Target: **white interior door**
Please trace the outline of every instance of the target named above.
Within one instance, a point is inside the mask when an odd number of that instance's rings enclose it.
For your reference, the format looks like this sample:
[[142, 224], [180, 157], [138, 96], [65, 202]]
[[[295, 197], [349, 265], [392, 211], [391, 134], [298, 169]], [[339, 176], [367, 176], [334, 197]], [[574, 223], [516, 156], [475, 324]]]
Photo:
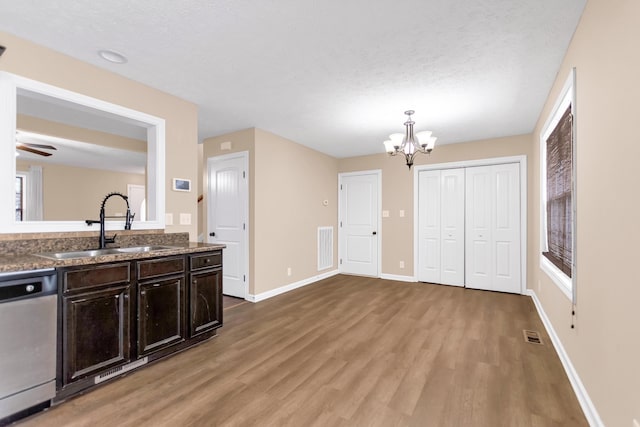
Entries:
[[418, 230], [418, 281], [459, 286], [464, 286], [465, 273], [464, 268], [464, 188], [465, 184], [464, 169], [447, 169], [443, 170], [420, 171], [418, 183], [419, 187]]
[[246, 237], [246, 233], [248, 210], [248, 191], [246, 169], [247, 159], [243, 153], [241, 156], [231, 157], [208, 158], [208, 218], [207, 243], [225, 244], [227, 248], [223, 249], [223, 293], [235, 297], [246, 298], [247, 291], [246, 287], [248, 244]]
[[521, 293], [520, 276], [520, 189], [519, 163], [489, 166], [471, 167], [466, 169], [466, 286], [472, 288], [515, 293]]
[[340, 176], [340, 232], [339, 236], [340, 248], [340, 272], [350, 274], [373, 276], [378, 277], [379, 212], [379, 172], [363, 174], [345, 174]]

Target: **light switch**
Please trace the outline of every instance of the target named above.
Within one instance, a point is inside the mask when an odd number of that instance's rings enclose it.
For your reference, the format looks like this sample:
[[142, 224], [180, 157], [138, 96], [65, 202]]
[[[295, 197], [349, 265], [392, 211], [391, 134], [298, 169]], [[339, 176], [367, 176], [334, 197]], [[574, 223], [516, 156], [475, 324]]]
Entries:
[[405, 216], [405, 212], [404, 210], [400, 210], [399, 213], [399, 217], [403, 217]]
[[191, 214], [189, 213], [180, 213], [180, 225], [191, 225]]
[[383, 210], [382, 213], [382, 217], [384, 218], [388, 218], [389, 216], [389, 211], [387, 210]]
[[173, 214], [171, 213], [165, 213], [165, 225], [173, 225]]

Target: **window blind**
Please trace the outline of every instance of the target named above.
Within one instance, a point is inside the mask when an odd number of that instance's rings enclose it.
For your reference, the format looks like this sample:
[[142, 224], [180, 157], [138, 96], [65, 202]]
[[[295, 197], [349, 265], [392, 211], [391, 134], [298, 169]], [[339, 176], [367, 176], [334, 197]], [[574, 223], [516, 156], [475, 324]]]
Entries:
[[548, 251], [543, 253], [553, 264], [571, 278], [572, 254], [572, 149], [572, 121], [571, 106], [569, 106], [547, 140], [547, 207], [546, 211], [547, 219], [547, 233]]

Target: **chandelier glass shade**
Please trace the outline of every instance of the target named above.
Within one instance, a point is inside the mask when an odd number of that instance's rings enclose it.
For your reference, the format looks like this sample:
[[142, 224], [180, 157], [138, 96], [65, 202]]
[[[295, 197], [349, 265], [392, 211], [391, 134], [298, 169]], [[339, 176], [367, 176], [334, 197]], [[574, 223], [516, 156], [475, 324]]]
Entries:
[[414, 158], [417, 153], [430, 154], [435, 145], [436, 137], [433, 137], [431, 131], [423, 131], [414, 133], [414, 122], [411, 117], [415, 113], [412, 109], [403, 113], [409, 117], [405, 123], [405, 133], [394, 133], [389, 136], [389, 140], [384, 141], [385, 150], [391, 157], [400, 154], [404, 154], [407, 165], [410, 169], [414, 162]]

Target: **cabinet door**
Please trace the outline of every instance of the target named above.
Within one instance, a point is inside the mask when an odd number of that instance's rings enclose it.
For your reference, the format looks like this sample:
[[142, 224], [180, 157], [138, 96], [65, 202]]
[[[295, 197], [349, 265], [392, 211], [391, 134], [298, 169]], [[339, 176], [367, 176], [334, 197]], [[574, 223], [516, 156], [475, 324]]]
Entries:
[[171, 278], [138, 284], [138, 347], [139, 357], [150, 353], [185, 340], [185, 280], [183, 275]]
[[79, 294], [72, 296], [66, 296], [62, 298], [63, 321], [63, 384], [67, 384], [79, 379], [128, 362], [130, 358], [130, 328], [129, 324], [130, 312], [129, 295], [130, 289], [128, 285], [115, 287], [106, 290]]
[[190, 336], [192, 337], [199, 334], [222, 326], [222, 269], [209, 270], [211, 271], [194, 273], [190, 274]]

